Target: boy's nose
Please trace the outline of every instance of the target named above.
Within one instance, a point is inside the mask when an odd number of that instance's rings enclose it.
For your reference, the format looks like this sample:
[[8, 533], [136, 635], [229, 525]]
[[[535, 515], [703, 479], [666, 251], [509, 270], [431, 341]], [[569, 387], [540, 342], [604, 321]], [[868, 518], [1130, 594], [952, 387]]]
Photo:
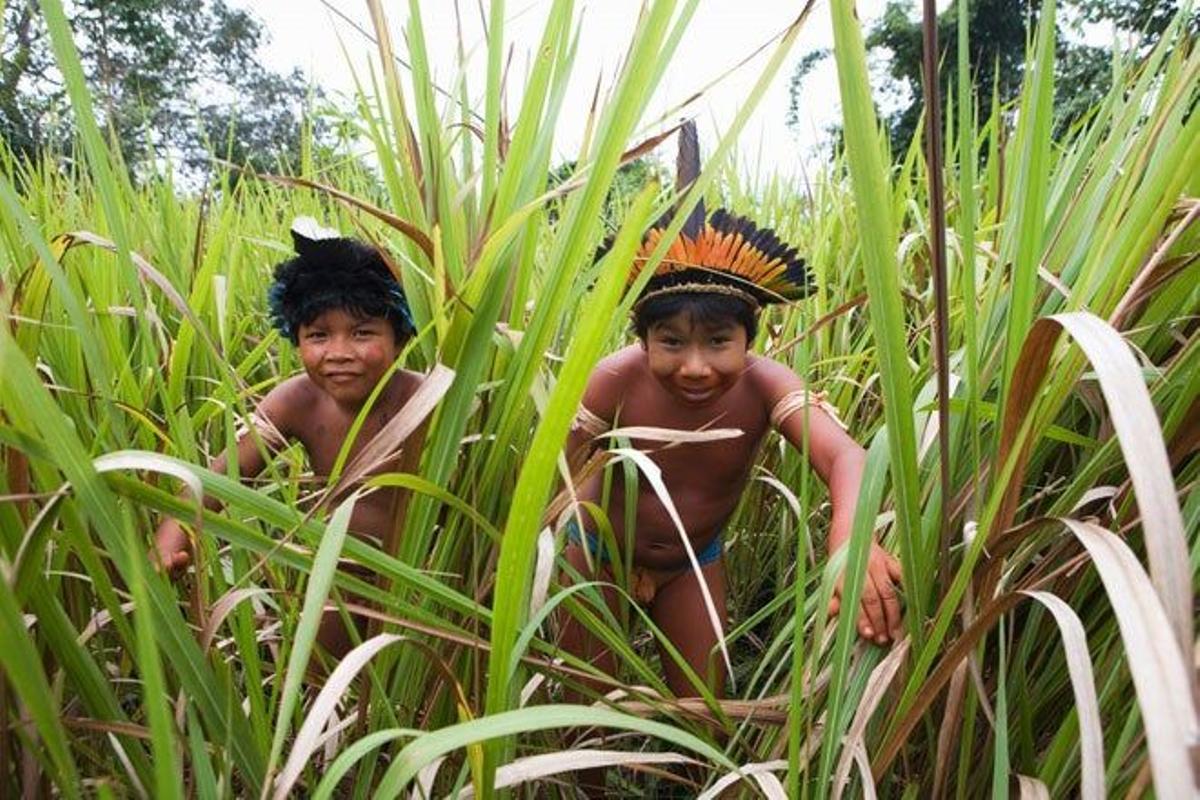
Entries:
[[710, 371], [707, 361], [697, 352], [694, 351], [686, 354], [680, 369], [681, 375], [685, 377], [704, 377], [708, 375]]
[[333, 337], [330, 341], [329, 345], [326, 350], [325, 357], [330, 360], [348, 360], [352, 358], [352, 353], [349, 341], [340, 337]]

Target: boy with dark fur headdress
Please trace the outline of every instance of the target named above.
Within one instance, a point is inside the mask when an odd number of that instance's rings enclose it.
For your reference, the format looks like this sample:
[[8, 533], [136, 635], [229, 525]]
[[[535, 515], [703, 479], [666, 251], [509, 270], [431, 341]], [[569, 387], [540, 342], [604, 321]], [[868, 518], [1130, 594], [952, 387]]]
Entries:
[[[722, 530], [736, 507], [764, 437], [772, 427], [800, 451], [806, 443], [812, 465], [829, 488], [833, 514], [827, 543], [831, 552], [848, 541], [866, 453], [846, 432], [831, 406], [784, 364], [748, 353], [763, 305], [802, 298], [810, 288], [804, 260], [771, 231], [719, 209], [708, 217], [700, 203], [671, 245], [633, 308], [633, 325], [639, 341], [603, 359], [591, 374], [567, 447], [575, 464], [615, 425], [696, 431], [714, 427], [741, 431], [736, 438], [655, 448], [648, 453], [659, 468], [686, 535], [680, 534], [670, 511], [648, 484], [627, 488], [618, 470], [606, 506], [619, 548], [629, 541], [633, 551], [629, 590], [691, 667], [720, 697], [725, 676], [719, 658], [713, 658], [720, 634], [710, 622], [709, 607], [723, 626], [727, 607]], [[859, 636], [882, 645], [900, 635], [901, 619], [896, 590], [901, 574], [897, 560], [872, 542], [857, 624]], [[596, 533], [568, 524], [567, 562], [584, 577], [612, 581], [610, 563], [626, 554], [606, 552]], [[563, 647], [612, 675], [616, 665], [612, 653], [576, 619], [564, 622]], [[679, 176], [682, 191], [700, 171], [693, 122], [681, 129]], [[677, 697], [697, 693], [684, 671], [664, 652], [662, 661], [668, 686]], [[602, 502], [601, 478], [596, 476], [579, 487], [579, 501]], [[655, 226], [645, 237], [637, 261], [644, 264], [661, 240], [663, 229]], [[636, 492], [636, 529], [626, 532], [623, 518], [627, 492]], [[829, 611], [837, 612], [840, 587]]]
[[[243, 429], [237, 443], [238, 474], [244, 477], [256, 476], [266, 465], [257, 438], [272, 452], [285, 448], [292, 439], [301, 442], [317, 477], [329, 475], [351, 427], [372, 391], [394, 364], [405, 344], [415, 331], [404, 293], [380, 252], [375, 247], [321, 228], [310, 218], [298, 218], [291, 229], [297, 256], [276, 266], [268, 297], [273, 324], [296, 347], [305, 372], [282, 381], [263, 398], [249, 418], [259, 437]], [[398, 368], [387, 380], [358, 431], [349, 455], [352, 459], [393, 418], [422, 384], [423, 375]], [[352, 534], [381, 542], [392, 529], [397, 490], [383, 490], [361, 496], [356, 503], [348, 526]], [[154, 556], [167, 572], [178, 575], [191, 561], [191, 542], [178, 520], [166, 519], [156, 532]], [[349, 634], [329, 613], [319, 638], [330, 652], [338, 656], [350, 648]], [[212, 461], [211, 470], [220, 473], [227, 469], [224, 453]]]

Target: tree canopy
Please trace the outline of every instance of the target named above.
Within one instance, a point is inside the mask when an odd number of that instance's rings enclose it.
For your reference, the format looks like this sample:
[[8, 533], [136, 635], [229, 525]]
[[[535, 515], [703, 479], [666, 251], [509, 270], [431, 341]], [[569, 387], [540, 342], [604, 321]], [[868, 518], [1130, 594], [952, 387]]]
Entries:
[[[1059, 86], [1070, 85], [1070, 92], [1060, 92], [1055, 106], [1060, 128], [1071, 123], [1099, 100], [1109, 88], [1111, 77], [1111, 49], [1090, 43], [1084, 33], [1088, 25], [1110, 25], [1135, 54], [1143, 54], [1163, 32], [1179, 10], [1179, 0], [1073, 0], [1059, 5], [1057, 76]], [[1025, 47], [1042, 4], [1028, 0], [971, 0], [968, 10], [971, 37], [969, 59], [978, 96], [988, 101], [995, 91], [1003, 103], [1018, 95], [1024, 75]], [[922, 109], [922, 24], [915, 0], [890, 0], [881, 18], [869, 31], [867, 45], [871, 50], [886, 57], [887, 84], [881, 90], [896, 101], [897, 110], [885, 115], [895, 153], [904, 153], [915, 132]], [[957, 37], [958, 1], [954, 0], [938, 17], [938, 36], [942, 64], [953, 64]], [[790, 81], [791, 109], [799, 109], [803, 80], [813, 67], [813, 58], [819, 54], [807, 54], [797, 65]], [[942, 97], [953, 79], [953, 70], [941, 70]], [[1190, 23], [1194, 32], [1200, 29], [1200, 24], [1195, 16]]]
[[[259, 168], [273, 169], [281, 156], [297, 152], [303, 107], [320, 92], [310, 88], [301, 73], [279, 74], [261, 65], [257, 52], [266, 35], [261, 24], [250, 12], [228, 6], [223, 0], [77, 0], [65, 7], [100, 123], [112, 132], [130, 164], [167, 158], [198, 168], [211, 153]], [[0, 1], [0, 132], [14, 153], [30, 157], [47, 147], [68, 152], [72, 145], [71, 111], [62, 78], [55, 64], [44, 19], [35, 0]]]

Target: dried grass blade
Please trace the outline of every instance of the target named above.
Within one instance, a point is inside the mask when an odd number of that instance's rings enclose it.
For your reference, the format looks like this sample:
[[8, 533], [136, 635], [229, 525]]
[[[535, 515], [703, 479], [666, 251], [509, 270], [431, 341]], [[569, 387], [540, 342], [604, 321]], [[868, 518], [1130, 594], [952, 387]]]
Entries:
[[[208, 329], [201, 321], [187, 301], [161, 272], [154, 267], [146, 258], [135, 252], [129, 254], [141, 277], [158, 287], [171, 302], [177, 311], [187, 319], [215, 356], [219, 357], [222, 351]], [[84, 230], [76, 230], [58, 237], [55, 241], [65, 240], [64, 253], [72, 247], [81, 242], [89, 244], [119, 255], [120, 251], [115, 243], [95, 233]], [[227, 373], [237, 379], [237, 374], [231, 370]], [[239, 381], [239, 388], [245, 388]]]
[[1040, 780], [1024, 775], [1017, 775], [1019, 794], [1020, 800], [1050, 800], [1050, 794], [1045, 784]]
[[785, 760], [774, 760], [766, 762], [746, 764], [739, 767], [736, 771], [728, 773], [716, 781], [705, 791], [697, 796], [696, 800], [716, 800], [725, 790], [749, 776], [754, 776], [768, 772], [786, 771], [789, 763]]
[[389, 226], [399, 231], [413, 241], [432, 262], [434, 258], [434, 249], [433, 242], [427, 234], [415, 225], [391, 213], [337, 188], [306, 179], [280, 175], [262, 174], [258, 178], [283, 185], [312, 189], [334, 198], [348, 205], [359, 209], [375, 217]]
[[202, 650], [208, 650], [211, 646], [217, 631], [231, 612], [243, 602], [255, 596], [269, 594], [267, 589], [259, 587], [233, 589], [218, 599], [214, 604], [199, 638]]
[[608, 438], [624, 438], [675, 444], [692, 443], [704, 443], [739, 438], [745, 434], [741, 429], [727, 428], [700, 430], [684, 430], [647, 426], [630, 426], [611, 430], [599, 435]]
[[[865, 754], [865, 735], [867, 724], [883, 699], [887, 690], [907, 655], [911, 642], [910, 637], [904, 637], [874, 669], [868, 679], [855, 714], [845, 737], [845, 745], [836, 768], [833, 789], [834, 800], [840, 800], [849, 780], [850, 769], [859, 749]], [[864, 786], [874, 786], [868, 769], [864, 775]]]
[[1192, 594], [1187, 541], [1160, 423], [1139, 365], [1127, 343], [1109, 324], [1086, 311], [1057, 315], [1052, 318], [1070, 334], [1085, 352], [1099, 380], [1130, 476], [1141, 517], [1152, 580], [1181, 648], [1191, 648], [1193, 641]]
[[[496, 774], [496, 789], [507, 788], [551, 776], [588, 769], [609, 767], [669, 764], [699, 764], [695, 759], [673, 752], [640, 752], [579, 749], [542, 754], [522, 758], [498, 768]], [[474, 787], [468, 786], [454, 796], [460, 800], [476, 797]]]
[[304, 600], [286, 669], [273, 739], [266, 773], [269, 779], [263, 783], [263, 798], [270, 791], [270, 777], [281, 754], [293, 711], [299, 699], [301, 686], [324, 612], [325, 603], [331, 588], [357, 496], [352, 495], [336, 509], [329, 522], [315, 557], [305, 592]]
[[947, 700], [942, 723], [939, 730], [934, 771], [933, 800], [939, 800], [942, 795], [946, 776], [946, 768], [951, 758], [951, 748], [957, 743], [963, 703], [965, 696], [967, 669], [967, 662], [963, 661], [955, 669], [947, 691]]
[[690, 733], [670, 725], [635, 717], [602, 707], [559, 704], [506, 711], [423, 733], [398, 753], [376, 790], [376, 797], [393, 799], [410, 783], [425, 765], [447, 753], [472, 744], [521, 733], [573, 727], [587, 725], [635, 732], [655, 737], [676, 747], [690, 750], [725, 769], [736, 769], [735, 765], [718, 749]]
[[533, 617], [546, 602], [554, 566], [555, 548], [554, 535], [548, 527], [540, 531], [537, 542], [537, 554], [533, 576], [530, 603], [529, 616]]
[[1189, 661], [1173, 636], [1165, 609], [1133, 552], [1120, 538], [1095, 524], [1064, 518], [1063, 522], [1087, 549], [1099, 573], [1117, 618], [1145, 729], [1156, 793], [1163, 797], [1189, 797], [1196, 791], [1190, 753], [1200, 742], [1200, 723], [1190, 690], [1192, 672]]
[[278, 800], [288, 797], [301, 774], [309, 758], [318, 748], [320, 735], [342, 695], [362, 669], [380, 650], [406, 637], [395, 634], [380, 634], [359, 645], [345, 655], [330, 675], [313, 703], [292, 744], [288, 759], [278, 777], [273, 797]]
[[1081, 795], [1084, 800], [1097, 800], [1105, 796], [1103, 742], [1100, 712], [1085, 631], [1081, 622], [1071, 607], [1055, 594], [1042, 591], [1028, 591], [1023, 593], [1039, 601], [1052, 613], [1060, 629], [1079, 720], [1081, 772]]
[[[1026, 417], [1030, 398], [1035, 397], [1047, 371], [1060, 327], [1068, 332], [1085, 353], [1098, 378], [1132, 480], [1144, 531], [1151, 575], [1179, 646], [1192, 647], [1191, 584], [1186, 539], [1162, 431], [1139, 365], [1119, 333], [1101, 319], [1086, 312], [1073, 312], [1037, 320], [1022, 347], [1004, 414], [999, 463], [1005, 463]], [[1031, 441], [1027, 437], [1007, 488], [995, 530], [1006, 528], [1012, 520]]]
[[854, 762], [859, 771], [863, 787], [864, 800], [876, 800], [877, 795], [869, 759], [866, 752], [865, 745], [860, 741], [855, 745], [853, 753]]
[[616, 459], [626, 458], [635, 463], [650, 483], [656, 494], [675, 526], [688, 557], [689, 563], [702, 594], [709, 623], [717, 637], [731, 687], [734, 687], [734, 671], [723, 624], [701, 569], [693, 546], [663, 479], [659, 466], [641, 451], [624, 448], [614, 448], [611, 452]]
[[366, 443], [354, 460], [349, 463], [334, 486], [328, 489], [327, 497], [337, 497], [339, 493], [360, 481], [372, 471], [378, 469], [395, 457], [404, 442], [430, 415], [449, 389], [455, 377], [454, 371], [438, 363], [406, 403], [370, 441]]

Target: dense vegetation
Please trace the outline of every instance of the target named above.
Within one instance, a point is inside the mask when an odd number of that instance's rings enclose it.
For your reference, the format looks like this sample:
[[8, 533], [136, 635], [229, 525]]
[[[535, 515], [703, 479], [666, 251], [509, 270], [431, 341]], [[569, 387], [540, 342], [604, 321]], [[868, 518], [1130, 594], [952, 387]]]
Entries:
[[[584, 755], [629, 767], [613, 777], [626, 797], [700, 774], [712, 794], [740, 778], [745, 792], [822, 798], [843, 791], [910, 797], [1026, 794], [1188, 796], [1193, 790], [1197, 718], [1193, 618], [1200, 545], [1200, 402], [1200, 227], [1200, 56], [1178, 17], [1141, 62], [1117, 62], [1113, 90], [1072, 129], [1054, 132], [1055, 3], [1045, 2], [1018, 99], [971, 96], [965, 58], [944, 120], [946, 196], [931, 198], [919, 148], [891, 156], [873, 112], [862, 36], [847, 1], [833, 2], [845, 148], [812, 183], [748, 182], [729, 163], [730, 147], [805, 20], [788, 31], [682, 207], [704, 198], [766, 221], [806, 248], [820, 288], [810, 300], [772, 314], [755, 344], [824, 389], [871, 454], [852, 545], [831, 563], [823, 547], [824, 491], [802, 456], [771, 441], [729, 529], [734, 677], [729, 700], [665, 698], [650, 631], [634, 607], [614, 618], [595, 605], [595, 586], [568, 593], [553, 585], [546, 512], [558, 480], [558, 455], [592, 363], [626, 339], [628, 255], [641, 229], [678, 198], [652, 187], [605, 212], [622, 158], [666, 124], [640, 118], [699, 4], [693, 0], [648, 2], [621, 72], [601, 99], [571, 179], [550, 181], [552, 138], [579, 31], [573, 2], [555, 0], [527, 83], [502, 89], [505, 3], [490, 3], [487, 87], [454, 82], [450, 100], [435, 94], [416, 2], [404, 27], [409, 74], [399, 75], [380, 3], [370, 3], [380, 44], [379, 74], [365, 80], [358, 115], [379, 167], [301, 159], [295, 176], [241, 180], [226, 172], [202, 194], [179, 191], [168, 174], [134, 184], [102, 136], [59, 2], [45, 0], [42, 11], [78, 122], [78, 161], [26, 160], [0, 145], [0, 481], [0, 668], [0, 786], [72, 796], [258, 796], [475, 792], [570, 793], [571, 770]], [[299, 367], [294, 351], [269, 328], [263, 298], [271, 264], [288, 254], [287, 222], [302, 213], [382, 241], [397, 257], [420, 333], [405, 357], [410, 369], [453, 368], [414, 471], [381, 478], [414, 491], [395, 553], [345, 536], [346, 506], [310, 517], [299, 510], [313, 491], [297, 449], [250, 486], [201, 466], [228, 446], [256, 398]], [[907, 639], [889, 651], [858, 643], [849, 614], [828, 623], [824, 613], [837, 569], [860, 575], [871, 529], [904, 561]], [[620, 653], [613, 693], [598, 708], [560, 704], [562, 686], [585, 670], [554, 647], [554, 610], [582, 616]], [[373, 606], [384, 631], [342, 661], [323, 684], [305, 673], [323, 603]], [[193, 521], [203, 549], [192, 578], [177, 587], [151, 572], [145, 550], [162, 512]], [[943, 199], [948, 224], [949, 314], [935, 313], [932, 212]], [[939, 426], [934, 330], [949, 337], [949, 428]], [[225, 511], [200, 515], [176, 495], [183, 484], [224, 501]], [[607, 259], [592, 261], [610, 216], [621, 224]], [[340, 556], [369, 568], [376, 585], [336, 568]], [[664, 770], [688, 757], [703, 771]]]

